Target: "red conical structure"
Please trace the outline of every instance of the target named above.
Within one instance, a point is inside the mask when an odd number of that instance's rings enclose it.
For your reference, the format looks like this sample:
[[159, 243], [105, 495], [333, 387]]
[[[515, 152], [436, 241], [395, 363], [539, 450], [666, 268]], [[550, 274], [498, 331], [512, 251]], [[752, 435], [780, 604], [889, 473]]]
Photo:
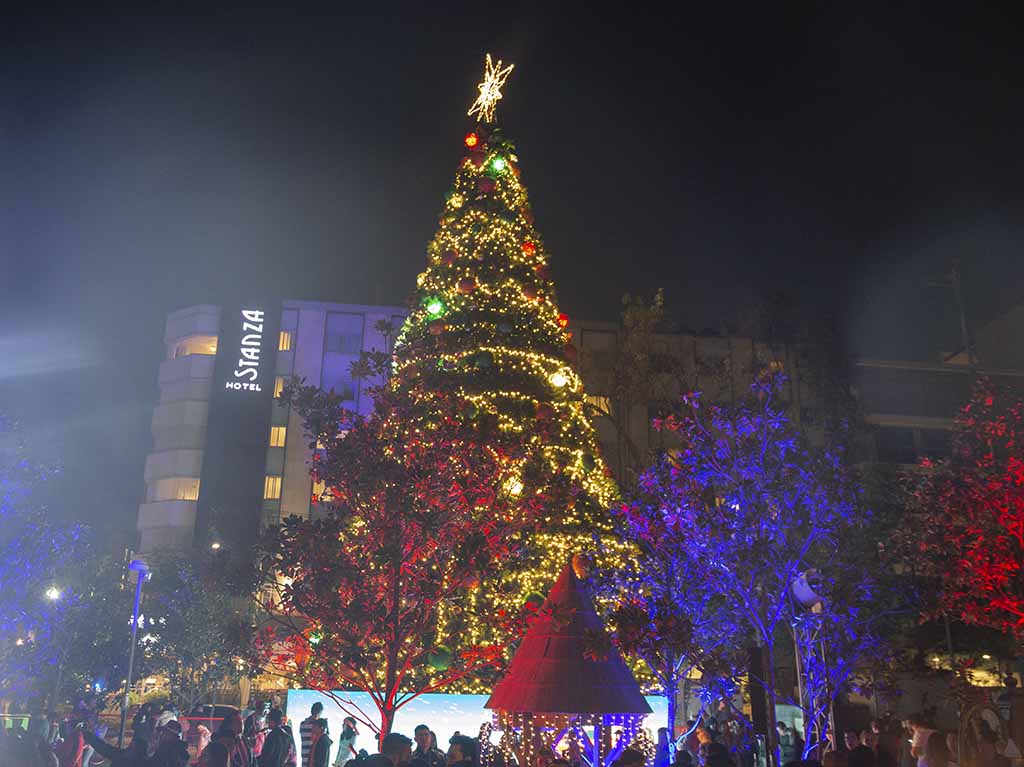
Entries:
[[507, 673], [494, 689], [485, 707], [505, 713], [566, 714], [649, 714], [651, 710], [632, 674], [615, 647], [611, 646], [605, 658], [598, 660], [589, 659], [585, 653], [586, 634], [606, 631], [597, 615], [587, 588], [577, 577], [571, 565], [567, 564], [550, 592], [538, 617], [528, 631], [513, 658]]

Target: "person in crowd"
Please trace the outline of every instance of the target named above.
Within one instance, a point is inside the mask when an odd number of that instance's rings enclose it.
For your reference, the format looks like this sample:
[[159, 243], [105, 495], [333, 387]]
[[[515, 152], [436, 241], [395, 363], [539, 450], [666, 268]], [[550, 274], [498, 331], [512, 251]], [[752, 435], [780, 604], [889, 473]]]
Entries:
[[876, 767], [875, 753], [872, 748], [863, 744], [859, 743], [850, 750], [847, 757], [847, 767]]
[[687, 723], [687, 731], [684, 737], [683, 746], [686, 751], [689, 752], [696, 762], [700, 749], [700, 742], [697, 735], [697, 720], [690, 719]]
[[318, 701], [311, 705], [310, 716], [303, 720], [300, 724], [299, 728], [301, 751], [301, 767], [309, 767], [310, 763], [310, 756], [312, 741], [312, 731], [314, 723], [320, 719], [323, 711], [324, 705]]
[[312, 739], [310, 751], [310, 758], [309, 767], [330, 767], [330, 751], [333, 744], [328, 733], [328, 724], [327, 720], [323, 718], [319, 718], [313, 723], [312, 730]]
[[687, 751], [683, 749], [677, 749], [672, 767], [695, 767], [693, 756]]
[[451, 737], [449, 741], [449, 748], [446, 760], [448, 767], [476, 767], [476, 745], [472, 738], [460, 734], [456, 734]]
[[133, 738], [139, 736], [148, 743], [152, 740], [155, 728], [155, 715], [154, 710], [155, 706], [151, 701], [143, 704], [134, 715], [132, 723], [132, 734]]
[[283, 716], [281, 728], [286, 732], [292, 746], [286, 761], [286, 767], [298, 767], [299, 763], [298, 760], [299, 758], [295, 748], [295, 741], [294, 732], [290, 722], [286, 714]]
[[[933, 730], [929, 736], [925, 745], [925, 758], [929, 767], [948, 767], [950, 759], [950, 754], [946, 742], [946, 738], [944, 733]], [[978, 767], [983, 767], [980, 763]]]
[[81, 722], [75, 723], [70, 718], [61, 723], [61, 732], [62, 740], [54, 746], [53, 750], [58, 759], [59, 767], [82, 767], [82, 758], [85, 744], [82, 729]]
[[223, 719], [220, 727], [213, 737], [207, 750], [211, 748], [215, 743], [219, 743], [227, 749], [229, 767], [251, 767], [253, 761], [251, 751], [241, 736], [243, 725], [241, 714], [237, 712], [232, 712]]
[[157, 745], [154, 755], [145, 763], [145, 767], [185, 767], [189, 761], [189, 755], [187, 746], [182, 740], [182, 726], [176, 719], [170, 719], [162, 726], [157, 729]]
[[105, 735], [107, 730], [107, 726], [102, 724], [97, 723], [95, 715], [90, 712], [83, 722], [83, 741], [84, 745], [83, 749], [82, 762], [83, 767], [89, 767], [96, 750], [84, 737], [85, 733], [90, 731], [94, 732], [96, 736], [102, 739]]
[[343, 720], [342, 731], [339, 737], [337, 754], [334, 763], [335, 767], [344, 767], [345, 763], [357, 755], [355, 744], [358, 733], [357, 723], [354, 717], [348, 716]]
[[408, 767], [412, 761], [412, 741], [406, 736], [400, 733], [391, 732], [381, 740], [381, 754], [389, 759], [389, 760], [394, 767]]
[[229, 762], [229, 754], [228, 750], [222, 743], [216, 742], [211, 742], [201, 753], [198, 763], [198, 767], [230, 767]]
[[869, 726], [874, 742], [874, 750], [877, 767], [897, 767], [897, 763], [899, 751], [899, 734], [893, 731], [893, 723], [889, 715], [880, 719], [873, 719]]
[[261, 753], [257, 757], [257, 767], [287, 767], [289, 758], [293, 756], [294, 746], [292, 733], [283, 727], [283, 712], [277, 708], [273, 708], [268, 712], [266, 720], [268, 729], [263, 740]]
[[794, 733], [784, 720], [777, 721], [778, 741], [782, 763], [785, 763], [799, 759], [801, 755], [797, 752], [794, 737]]
[[949, 767], [958, 767], [959, 761], [958, 735], [954, 732], [950, 732], [946, 734], [946, 743], [949, 754]]
[[414, 730], [414, 736], [416, 748], [412, 753], [412, 762], [415, 767], [443, 767], [446, 763], [446, 755], [436, 747], [436, 737], [426, 724], [419, 724]]
[[142, 736], [133, 737], [128, 747], [124, 749], [120, 749], [91, 732], [83, 731], [83, 737], [93, 748], [96, 753], [110, 762], [110, 767], [141, 767], [145, 762], [148, 749], [148, 741]]
[[905, 725], [911, 734], [910, 754], [912, 758], [916, 760], [917, 767], [929, 767], [927, 756], [927, 744], [931, 735], [935, 730], [926, 723], [922, 717], [911, 717], [906, 720]]
[[212, 734], [209, 728], [204, 724], [200, 722], [194, 726], [195, 740], [195, 748], [197, 754], [202, 754], [210, 743]]
[[[733, 767], [733, 761], [728, 750], [724, 744], [713, 741], [707, 744], [706, 751], [706, 758], [705, 763], [706, 767]], [[642, 752], [635, 752], [641, 755], [643, 758]], [[643, 763], [642, 761], [638, 767], [642, 767]], [[633, 749], [625, 749], [628, 751]]]
[[836, 745], [836, 736], [834, 731], [830, 730], [827, 734], [828, 750], [823, 754], [822, 761], [823, 767], [847, 767], [848, 750], [844, 749], [839, 749]]
[[977, 748], [976, 763], [977, 767], [1004, 767], [1009, 761], [1000, 754], [999, 743], [999, 735], [985, 719], [980, 718], [973, 724], [977, 740]]
[[851, 752], [856, 748], [861, 745], [860, 736], [860, 732], [855, 728], [847, 728], [844, 732], [843, 737], [843, 741], [845, 749], [848, 753]]
[[243, 725], [243, 736], [252, 751], [254, 757], [258, 757], [261, 752], [267, 726], [267, 717], [271, 708], [271, 700], [261, 702], [257, 701], [252, 711], [245, 719]]

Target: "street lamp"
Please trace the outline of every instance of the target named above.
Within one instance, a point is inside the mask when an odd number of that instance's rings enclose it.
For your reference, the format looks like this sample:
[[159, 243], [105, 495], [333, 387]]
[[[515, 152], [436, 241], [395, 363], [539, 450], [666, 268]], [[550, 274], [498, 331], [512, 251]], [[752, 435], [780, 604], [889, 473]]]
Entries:
[[147, 564], [140, 559], [133, 559], [128, 565], [128, 569], [135, 572], [137, 576], [132, 625], [131, 643], [122, 703], [118, 747], [122, 749], [125, 735], [129, 693], [131, 685], [135, 651], [137, 642], [137, 636], [142, 584], [150, 575], [150, 570]]

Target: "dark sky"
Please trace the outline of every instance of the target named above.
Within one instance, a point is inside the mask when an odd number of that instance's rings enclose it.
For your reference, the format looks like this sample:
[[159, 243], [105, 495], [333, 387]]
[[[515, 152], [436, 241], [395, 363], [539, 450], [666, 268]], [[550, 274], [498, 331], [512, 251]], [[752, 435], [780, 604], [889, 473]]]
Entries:
[[88, 14], [6, 18], [0, 40], [0, 406], [20, 418], [34, 449], [66, 467], [54, 487], [55, 509], [132, 536], [167, 312], [180, 306], [260, 295], [359, 302], [402, 302], [412, 286], [454, 172], [485, 50], [517, 64], [499, 109], [502, 125], [516, 140], [540, 229], [548, 242], [563, 308], [573, 316], [615, 319], [620, 294], [663, 288], [680, 323], [697, 329], [729, 323], [764, 296], [783, 290], [797, 306], [836, 311], [857, 353], [879, 356], [927, 354], [952, 344], [951, 294], [922, 285], [945, 272], [953, 256], [964, 260], [971, 318], [976, 324], [1024, 296], [1021, 124], [1024, 75], [1020, 17], [966, 3], [954, 14], [929, 4], [872, 10], [863, 4], [681, 4], [671, 13], [644, 12], [622, 3], [605, 14], [557, 3], [544, 10], [504, 4], [391, 3], [381, 13], [351, 14], [339, 2], [333, 10], [222, 10], [199, 16], [94, 10]]

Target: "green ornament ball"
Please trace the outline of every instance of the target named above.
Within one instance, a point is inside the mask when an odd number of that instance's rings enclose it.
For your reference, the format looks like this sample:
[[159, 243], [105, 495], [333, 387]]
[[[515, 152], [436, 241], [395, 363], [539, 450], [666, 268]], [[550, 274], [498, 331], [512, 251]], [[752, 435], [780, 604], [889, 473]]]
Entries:
[[443, 645], [439, 645], [427, 654], [427, 663], [433, 670], [440, 671], [446, 670], [451, 666], [452, 658], [452, 653], [451, 649]]

